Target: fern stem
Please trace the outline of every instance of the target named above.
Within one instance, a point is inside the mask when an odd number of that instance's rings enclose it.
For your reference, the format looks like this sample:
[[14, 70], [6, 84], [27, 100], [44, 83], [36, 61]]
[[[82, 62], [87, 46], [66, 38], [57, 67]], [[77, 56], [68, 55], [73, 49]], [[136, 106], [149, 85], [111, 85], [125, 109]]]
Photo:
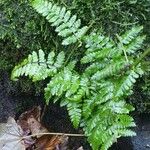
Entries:
[[135, 66], [139, 64], [141, 61], [143, 59], [148, 55], [150, 54], [150, 46], [149, 49], [148, 47], [140, 57], [136, 59], [135, 64]]

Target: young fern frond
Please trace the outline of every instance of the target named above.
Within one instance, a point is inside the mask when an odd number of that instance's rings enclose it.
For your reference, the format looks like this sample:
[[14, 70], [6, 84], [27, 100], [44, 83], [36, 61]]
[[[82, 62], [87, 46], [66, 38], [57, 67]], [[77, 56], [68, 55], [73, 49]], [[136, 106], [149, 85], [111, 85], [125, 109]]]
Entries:
[[41, 50], [37, 53], [34, 51], [25, 59], [13, 69], [11, 78], [12, 80], [16, 80], [21, 76], [29, 76], [33, 81], [33, 82], [41, 80], [43, 80], [48, 77], [51, 76], [55, 75], [57, 72], [57, 70], [61, 68], [64, 62], [65, 57], [64, 52], [60, 52], [56, 58], [56, 61], [54, 61], [55, 53], [53, 51], [49, 53], [47, 59], [45, 56], [44, 52]]
[[78, 17], [75, 15], [71, 16], [71, 12], [66, 10], [66, 8], [64, 7], [57, 6], [57, 5], [47, 1], [48, 0], [33, 0], [32, 5], [34, 9], [48, 20], [51, 24], [51, 25], [56, 27], [55, 31], [58, 32], [58, 35], [62, 36], [64, 39], [62, 43], [64, 45], [68, 45], [76, 42], [82, 38], [82, 37], [86, 32], [88, 28], [87, 26], [81, 27], [81, 20], [76, 18]]

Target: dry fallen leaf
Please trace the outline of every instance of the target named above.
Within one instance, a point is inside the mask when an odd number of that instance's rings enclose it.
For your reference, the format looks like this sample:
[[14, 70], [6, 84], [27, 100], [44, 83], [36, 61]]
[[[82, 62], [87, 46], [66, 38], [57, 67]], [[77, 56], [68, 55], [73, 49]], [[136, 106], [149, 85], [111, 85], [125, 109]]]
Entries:
[[16, 122], [12, 117], [9, 117], [8, 120], [9, 121], [5, 124], [1, 124], [0, 137], [0, 149], [3, 150], [25, 150], [25, 145], [23, 140], [22, 139], [23, 132], [19, 125]]
[[60, 144], [61, 140], [60, 142], [60, 137], [56, 136], [44, 135], [38, 139], [37, 140], [35, 144], [35, 147], [39, 150], [55, 150], [58, 144]]
[[38, 121], [40, 122], [41, 108], [39, 105], [38, 107], [34, 107], [30, 110], [25, 112], [20, 115], [18, 121], [17, 122], [21, 127], [25, 134], [28, 135], [30, 132], [30, 128], [28, 124], [28, 119], [33, 118]]
[[[48, 130], [43, 126], [42, 125], [39, 121], [37, 121], [33, 116], [29, 116], [31, 117], [27, 119], [28, 127], [30, 130], [31, 134], [47, 133], [48, 133]], [[37, 137], [37, 138], [41, 137], [41, 135], [35, 137]]]
[[68, 137], [64, 136], [42, 135], [42, 133], [48, 133], [49, 131], [42, 125], [40, 121], [41, 109], [40, 107], [34, 107], [34, 108], [21, 114], [18, 120], [18, 123], [21, 127], [24, 133], [24, 134], [29, 135], [31, 134], [35, 140], [35, 142], [32, 146], [32, 149], [41, 150], [65, 150], [67, 149]]

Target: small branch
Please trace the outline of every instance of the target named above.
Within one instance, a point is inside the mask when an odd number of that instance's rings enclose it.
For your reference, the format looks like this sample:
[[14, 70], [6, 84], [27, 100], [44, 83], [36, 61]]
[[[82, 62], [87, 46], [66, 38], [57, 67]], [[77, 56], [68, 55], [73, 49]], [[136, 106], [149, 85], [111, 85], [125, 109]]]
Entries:
[[110, 21], [113, 23], [123, 26], [127, 26], [134, 25], [138, 23], [138, 20], [137, 22], [124, 24], [114, 21]]
[[85, 135], [83, 134], [77, 134], [63, 133], [36, 133], [38, 134], [27, 135], [29, 136], [24, 136], [23, 135], [22, 140], [28, 138], [38, 136], [42, 135], [40, 136], [45, 135], [55, 135], [62, 136], [63, 135], [75, 137], [85, 137]]

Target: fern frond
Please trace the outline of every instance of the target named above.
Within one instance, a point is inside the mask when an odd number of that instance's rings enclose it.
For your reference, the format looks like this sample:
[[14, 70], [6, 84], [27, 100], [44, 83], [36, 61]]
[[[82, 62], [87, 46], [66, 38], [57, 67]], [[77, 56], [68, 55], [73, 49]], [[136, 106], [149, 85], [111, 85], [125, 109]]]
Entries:
[[[82, 63], [90, 63], [90, 65], [86, 68], [84, 73], [90, 80], [90, 95], [84, 101], [82, 110], [82, 114], [85, 120], [84, 129], [93, 150], [99, 150], [97, 149], [106, 150], [120, 137], [123, 136], [133, 136], [136, 134], [132, 131], [128, 129], [131, 127], [134, 127], [135, 125], [133, 118], [128, 115], [130, 111], [134, 110], [132, 106], [129, 105], [123, 100], [126, 96], [131, 94], [133, 86], [139, 76], [143, 74], [140, 66], [134, 66], [134, 56], [130, 55], [124, 56], [124, 52], [120, 48], [121, 45], [124, 49], [127, 54], [135, 54], [138, 49], [142, 44], [145, 37], [139, 36], [138, 35], [142, 28], [137, 28], [137, 30], [133, 29], [125, 34], [122, 38], [120, 42], [115, 45], [109, 38], [95, 34], [90, 35], [85, 41], [87, 50], [84, 57], [81, 60]], [[127, 131], [127, 134], [124, 132]]]
[[125, 51], [129, 54], [133, 54], [142, 46], [144, 39], [145, 41], [145, 36], [138, 36], [132, 40], [129, 44], [124, 46], [125, 47]]
[[[134, 121], [133, 123], [133, 118], [128, 116], [127, 113], [132, 109], [128, 107], [126, 107], [126, 109], [129, 108], [129, 110], [127, 111], [123, 111], [124, 114], [122, 116], [122, 110], [119, 108], [124, 108], [125, 101], [124, 103], [120, 103], [120, 105], [118, 105], [119, 111], [117, 112], [121, 115], [116, 114], [116, 110], [113, 110], [110, 105], [110, 108], [109, 106], [109, 101], [108, 103], [104, 103], [106, 104], [98, 108], [97, 111], [95, 115], [90, 117], [85, 125], [85, 133], [88, 137], [88, 139], [92, 146], [93, 150], [99, 150], [97, 149], [106, 150], [114, 143], [118, 140], [116, 139], [125, 134], [125, 131], [131, 131], [127, 128], [132, 127], [136, 126], [135, 125]], [[132, 136], [135, 135], [134, 132], [130, 132]]]
[[88, 36], [81, 37], [85, 34], [87, 27], [80, 28], [80, 20], [77, 19], [76, 15], [71, 16], [71, 12], [67, 11], [65, 7], [60, 7], [45, 0], [34, 0], [32, 4], [35, 9], [44, 16], [46, 16], [47, 20], [52, 23], [52, 26], [56, 26], [56, 30], [60, 36], [64, 37], [63, 44], [67, 45], [73, 43], [82, 38], [86, 48], [85, 54], [81, 60], [81, 64], [87, 64], [84, 66], [87, 66], [83, 72], [77, 72], [74, 61], [68, 64], [64, 63], [65, 57], [64, 52], [59, 53], [56, 57], [54, 52], [50, 52], [47, 57], [41, 49], [38, 53], [34, 52], [30, 55], [21, 63], [15, 67], [12, 73], [12, 79], [16, 80], [20, 76], [29, 76], [34, 81], [42, 80], [48, 77], [51, 79], [45, 89], [45, 94], [46, 104], [48, 105], [50, 100], [56, 101], [60, 102], [60, 106], [66, 106], [71, 120], [75, 128], [82, 126], [90, 144], [94, 150], [107, 150], [120, 136], [132, 136], [136, 134], [129, 129], [135, 125], [133, 118], [129, 116], [130, 111], [134, 110], [132, 106], [126, 103], [124, 99], [132, 93], [133, 86], [136, 81], [143, 73], [140, 63], [135, 62], [135, 55], [138, 56], [138, 50], [141, 46], [145, 37], [143, 36], [139, 36], [139, 33], [142, 29], [142, 27], [135, 27], [133, 28], [122, 36], [118, 36], [119, 42], [115, 43], [112, 39], [103, 35], [96, 33], [92, 33]]
[[89, 94], [89, 85], [88, 87], [89, 82], [87, 78], [85, 77], [80, 78], [78, 74], [75, 71], [74, 73], [69, 69], [72, 69], [72, 65], [70, 63], [68, 66], [64, 67], [64, 69], [60, 71], [57, 75], [55, 75], [47, 85], [47, 86], [45, 89], [45, 95], [46, 103], [48, 104], [52, 96], [56, 96], [58, 97], [63, 96], [63, 100], [61, 100], [61, 105], [63, 106], [67, 106], [68, 111], [72, 122], [75, 127], [78, 127], [81, 117], [81, 106], [82, 100], [85, 96]]
[[62, 36], [64, 39], [62, 43], [64, 45], [68, 45], [76, 42], [82, 38], [82, 37], [86, 32], [88, 28], [87, 26], [81, 27], [81, 20], [76, 18], [78, 17], [75, 15], [71, 16], [71, 12], [66, 10], [66, 8], [64, 7], [57, 6], [57, 5], [52, 3], [45, 0], [33, 0], [32, 5], [35, 10], [46, 18], [52, 25], [56, 27], [55, 31], [58, 32], [58, 35]]
[[73, 124], [76, 129], [79, 125], [81, 118], [81, 104], [80, 103], [72, 102], [68, 102], [67, 107], [68, 112], [71, 119], [71, 121]]
[[73, 74], [72, 71], [73, 67], [74, 69], [75, 62], [71, 62], [67, 65], [69, 66], [64, 67], [63, 70], [62, 70], [55, 75], [47, 85], [47, 87], [45, 89], [45, 98], [47, 103], [49, 103], [50, 98], [55, 95], [57, 96], [61, 96], [65, 91], [66, 93], [66, 97], [68, 97], [77, 91], [80, 83], [79, 80], [79, 76], [77, 74]]
[[57, 57], [56, 56], [56, 60], [54, 63], [54, 56], [55, 56], [54, 52], [50, 52], [48, 56], [48, 58], [46, 58], [44, 52], [41, 50], [39, 50], [38, 54], [34, 51], [29, 55], [27, 59], [23, 60], [23, 62], [18, 65], [13, 69], [11, 78], [12, 80], [16, 80], [21, 76], [29, 76], [33, 81], [33, 82], [41, 80], [43, 80], [48, 77], [51, 76], [52, 76], [57, 73], [57, 70], [63, 65], [65, 57], [64, 52], [59, 53]]
[[111, 58], [113, 56], [117, 54], [118, 56], [119, 52], [118, 50], [117, 52], [114, 46], [114, 43], [110, 38], [106, 37], [103, 36], [95, 33], [92, 33], [91, 35], [85, 38], [86, 46], [87, 50], [85, 54], [87, 54], [81, 59], [81, 63], [86, 63], [93, 62], [98, 60], [100, 61], [107, 58]]
[[123, 95], [130, 95], [132, 92], [132, 90], [131, 90], [133, 86], [136, 81], [137, 78], [139, 78], [139, 76], [143, 74], [143, 71], [137, 67], [136, 69], [135, 67], [135, 71], [133, 70], [128, 71], [128, 75], [124, 76], [121, 80], [117, 80], [120, 82], [116, 82], [119, 84], [117, 85], [116, 83], [116, 88], [115, 97], [119, 97]]
[[121, 40], [123, 44], [128, 44], [137, 37], [138, 34], [142, 31], [143, 27], [141, 26], [136, 26], [138, 27], [133, 27], [132, 29], [128, 31], [124, 34], [121, 36]]
[[100, 80], [107, 77], [120, 73], [121, 73], [122, 70], [126, 68], [127, 64], [124, 60], [120, 60], [118, 61], [111, 63], [113, 64], [108, 64], [105, 68], [96, 72], [91, 78], [93, 80]]

